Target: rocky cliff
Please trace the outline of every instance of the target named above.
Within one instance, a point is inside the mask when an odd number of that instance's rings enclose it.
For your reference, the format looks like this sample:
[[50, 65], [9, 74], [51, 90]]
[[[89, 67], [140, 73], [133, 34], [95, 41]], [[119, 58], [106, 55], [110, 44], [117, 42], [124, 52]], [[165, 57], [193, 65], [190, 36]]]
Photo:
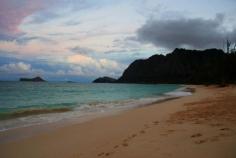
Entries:
[[147, 59], [136, 60], [124, 71], [123, 75], [119, 78], [117, 82], [122, 83], [172, 83], [195, 84], [207, 84], [230, 83], [235, 83], [236, 79], [236, 54], [225, 54], [222, 50], [216, 49], [210, 49], [202, 51], [198, 50], [175, 49], [172, 53], [165, 55], [154, 55]]

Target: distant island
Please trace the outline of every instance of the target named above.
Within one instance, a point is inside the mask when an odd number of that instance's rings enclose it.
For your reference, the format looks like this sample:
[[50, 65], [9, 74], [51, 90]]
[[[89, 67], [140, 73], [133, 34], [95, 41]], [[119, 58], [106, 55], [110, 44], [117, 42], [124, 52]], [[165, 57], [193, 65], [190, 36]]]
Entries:
[[45, 82], [45, 80], [38, 76], [37, 77], [31, 78], [20, 78], [19, 82], [20, 81], [24, 81], [31, 82]]
[[93, 83], [115, 83], [117, 80], [113, 78], [104, 76], [105, 77], [101, 77], [94, 80]]
[[146, 59], [140, 59], [135, 61], [129, 65], [127, 69], [123, 72], [122, 76], [115, 83], [158, 83], [181, 84], [215, 84], [236, 83], [236, 53], [226, 53], [222, 50], [218, 49], [196, 50], [192, 50], [182, 49], [176, 48], [172, 53], [165, 55], [154, 55]]
[[66, 81], [66, 83], [75, 83], [77, 82], [71, 81]]

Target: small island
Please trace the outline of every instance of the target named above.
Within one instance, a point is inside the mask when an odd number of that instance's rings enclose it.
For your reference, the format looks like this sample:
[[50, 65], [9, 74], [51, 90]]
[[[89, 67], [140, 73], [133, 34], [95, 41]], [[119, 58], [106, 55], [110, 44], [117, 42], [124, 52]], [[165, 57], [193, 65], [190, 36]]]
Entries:
[[104, 76], [105, 77], [101, 77], [94, 80], [93, 83], [115, 83], [117, 80], [113, 78]]
[[42, 77], [36, 76], [38, 77], [30, 78], [20, 78], [19, 82], [20, 81], [33, 82], [43, 82], [47, 81], [41, 78]]

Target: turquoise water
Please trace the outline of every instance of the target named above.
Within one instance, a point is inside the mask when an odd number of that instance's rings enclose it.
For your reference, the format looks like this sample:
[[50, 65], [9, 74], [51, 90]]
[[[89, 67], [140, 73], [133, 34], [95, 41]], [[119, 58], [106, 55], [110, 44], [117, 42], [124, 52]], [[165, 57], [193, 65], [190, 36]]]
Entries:
[[[168, 85], [162, 84], [158, 85], [132, 84], [87, 84], [55, 82], [44, 82], [40, 83], [28, 82], [0, 82], [0, 121], [0, 131], [1, 129], [1, 123], [4, 123], [4, 129], [6, 122], [5, 120], [14, 119], [25, 117], [30, 117], [31, 120], [35, 120], [37, 122], [35, 118], [42, 119], [41, 117], [37, 116], [40, 114], [44, 114], [43, 117], [44, 119], [50, 116], [51, 117], [56, 115], [47, 115], [44, 113], [55, 113], [64, 112], [70, 114], [69, 110], [73, 112], [73, 116], [80, 114], [74, 112], [76, 111], [82, 113], [94, 111], [103, 111], [114, 108], [121, 107], [125, 108], [127, 106], [131, 105], [138, 104], [138, 102], [147, 103], [154, 100], [159, 97], [168, 92], [173, 91], [182, 86], [178, 85]], [[36, 117], [30, 116], [37, 114]], [[23, 120], [22, 118], [17, 120]], [[14, 124], [18, 124], [15, 121]], [[63, 118], [65, 115], [63, 113]], [[57, 116], [58, 119], [59, 114]]]

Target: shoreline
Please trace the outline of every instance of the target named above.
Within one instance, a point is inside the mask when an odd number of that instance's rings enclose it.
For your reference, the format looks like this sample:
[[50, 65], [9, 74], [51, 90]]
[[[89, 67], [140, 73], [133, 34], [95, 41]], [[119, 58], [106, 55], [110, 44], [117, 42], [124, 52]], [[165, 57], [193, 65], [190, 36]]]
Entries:
[[[62, 107], [64, 108], [59, 108], [55, 107], [54, 109], [48, 108], [50, 109], [31, 109], [15, 112], [11, 114], [13, 115], [9, 115], [9, 119], [4, 119], [0, 120], [0, 133], [2, 132], [20, 129], [23, 128], [28, 128], [42, 126], [54, 126], [53, 124], [57, 125], [69, 123], [67, 122], [83, 122], [91, 120], [96, 118], [109, 116], [112, 115], [116, 114], [137, 108], [148, 106], [171, 100], [186, 96], [191, 95], [192, 91], [189, 91], [187, 85], [180, 85], [181, 87], [174, 90], [155, 97], [149, 97], [137, 99], [126, 100], [117, 102], [109, 103], [104, 103], [104, 107], [107, 104], [113, 104], [113, 107], [110, 107], [102, 109], [92, 109], [88, 111], [73, 110], [70, 108]], [[46, 122], [39, 122], [22, 125], [19, 125], [14, 127], [5, 127], [4, 129], [4, 123], [8, 126], [7, 123], [14, 124], [18, 123], [15, 121], [20, 120], [33, 119], [38, 116], [43, 118], [52, 117], [57, 117], [57, 115], [59, 119], [51, 122], [52, 121]], [[74, 115], [73, 113], [78, 113], [76, 117], [70, 117], [71, 114]], [[61, 120], [59, 115], [64, 115], [65, 118], [61, 118]], [[1, 139], [0, 142], [1, 144]]]
[[[76, 123], [46, 131], [17, 140], [0, 143], [0, 152], [3, 157], [47, 157], [65, 157], [69, 158], [76, 157], [88, 158], [93, 157], [138, 157], [148, 157], [152, 158], [157, 157], [161, 157], [165, 158], [172, 157], [178, 158], [187, 157], [201, 157], [218, 158], [225, 157], [234, 158], [236, 154], [233, 150], [236, 144], [236, 126], [235, 128], [236, 115], [235, 111], [232, 107], [235, 100], [236, 92], [236, 86], [222, 88], [198, 86], [189, 86], [196, 88], [196, 92], [192, 95], [150, 105], [125, 111], [114, 115], [96, 118], [82, 123]], [[0, 138], [10, 136], [7, 134], [17, 135], [17, 130], [9, 132], [0, 133]], [[229, 109], [224, 109], [221, 103], [225, 103]], [[21, 132], [27, 134], [27, 128]], [[223, 117], [218, 117], [220, 112]]]

